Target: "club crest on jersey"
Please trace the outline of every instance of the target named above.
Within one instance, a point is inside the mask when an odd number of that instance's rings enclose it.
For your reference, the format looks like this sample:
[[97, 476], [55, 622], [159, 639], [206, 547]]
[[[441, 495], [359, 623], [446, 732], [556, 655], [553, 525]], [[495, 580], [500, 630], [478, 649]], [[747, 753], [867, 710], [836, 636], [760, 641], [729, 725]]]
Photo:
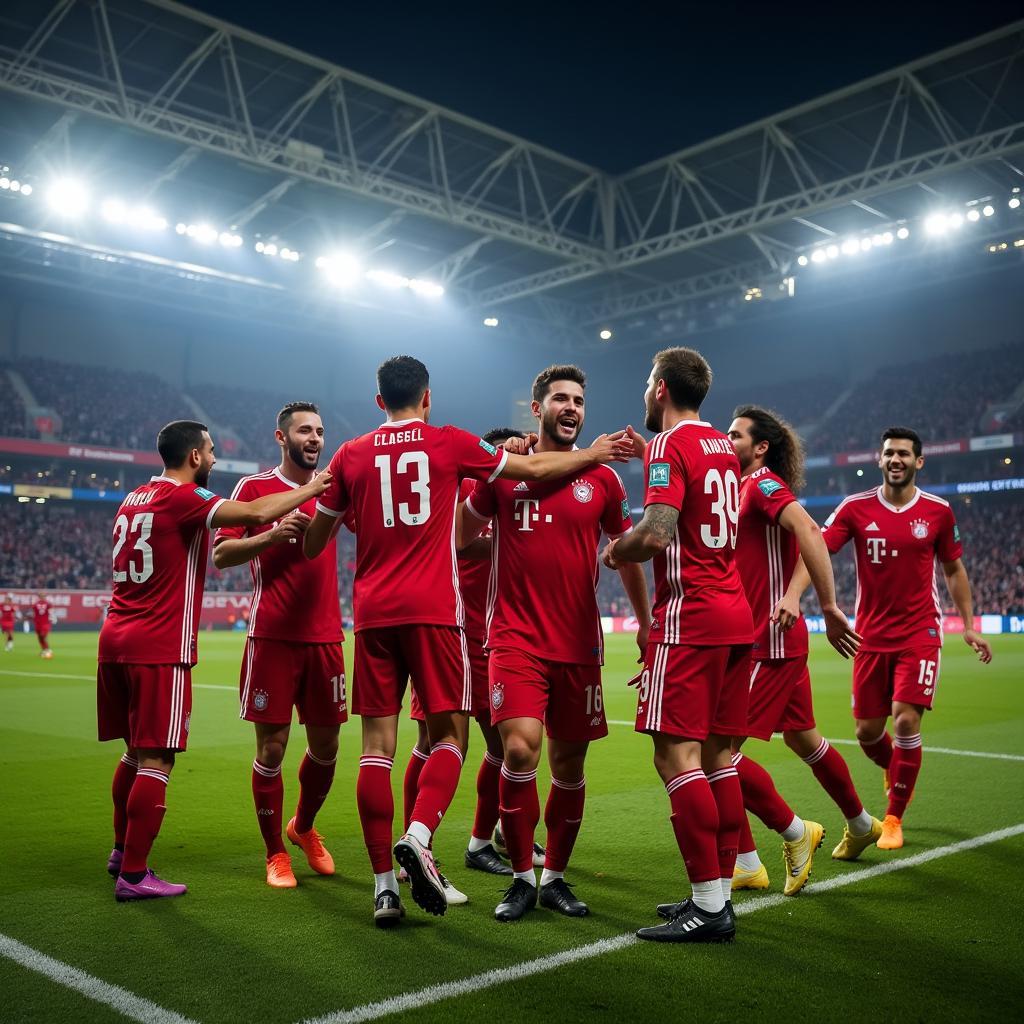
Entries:
[[768, 479], [759, 482], [758, 487], [765, 497], [771, 497], [774, 493], [782, 488], [782, 484], [777, 481]]
[[670, 464], [666, 462], [650, 463], [648, 485], [650, 487], [668, 487], [670, 480]]
[[253, 706], [255, 710], [262, 712], [267, 708], [268, 702], [268, 692], [261, 690], [255, 690], [253, 697]]
[[491, 685], [491, 699], [492, 707], [496, 710], [500, 709], [504, 702], [504, 684], [501, 682], [493, 682]]
[[572, 493], [576, 500], [582, 503], [587, 503], [591, 501], [594, 493], [594, 488], [592, 484], [585, 480], [579, 479], [573, 482], [572, 487]]
[[918, 519], [911, 522], [912, 535], [917, 539], [922, 540], [928, 537], [929, 526], [927, 520], [922, 519]]

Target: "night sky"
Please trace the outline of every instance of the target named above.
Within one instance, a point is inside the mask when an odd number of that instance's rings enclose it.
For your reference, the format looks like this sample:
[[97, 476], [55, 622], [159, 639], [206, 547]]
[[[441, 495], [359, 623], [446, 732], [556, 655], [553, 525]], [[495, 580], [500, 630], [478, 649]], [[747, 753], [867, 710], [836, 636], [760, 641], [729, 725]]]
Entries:
[[609, 171], [621, 171], [1006, 24], [1024, 13], [1020, 0], [981, 0], [969, 6], [895, 2], [847, 4], [633, 3], [577, 5], [554, 2], [424, 4], [329, 0], [192, 0], [195, 7]]

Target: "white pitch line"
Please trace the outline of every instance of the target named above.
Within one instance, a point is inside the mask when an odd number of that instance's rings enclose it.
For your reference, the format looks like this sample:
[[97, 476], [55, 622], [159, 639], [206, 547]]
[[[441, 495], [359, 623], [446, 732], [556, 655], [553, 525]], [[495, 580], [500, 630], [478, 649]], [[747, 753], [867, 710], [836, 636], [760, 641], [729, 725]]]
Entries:
[[[993, 752], [973, 751], [941, 747], [925, 746], [921, 748], [923, 752], [935, 754], [946, 754], [979, 758], [1024, 762], [1024, 755]], [[855, 739], [844, 738], [838, 739], [829, 738], [828, 743], [835, 745], [844, 745], [859, 746], [859, 742]], [[635, 726], [635, 721], [617, 720], [607, 720], [607, 725], [624, 726]]]
[[[95, 675], [68, 674], [7, 670], [0, 669], [0, 676], [10, 676], [73, 680], [95, 682]], [[193, 689], [210, 689], [237, 692], [238, 686], [214, 684], [192, 683]]]
[[195, 1024], [195, 1022], [115, 985], [110, 984], [62, 962], [52, 958], [8, 936], [0, 934], [0, 955], [44, 976], [53, 982], [74, 990], [96, 1002], [107, 1005], [129, 1019], [147, 1024]]
[[[634, 933], [630, 932], [508, 967], [495, 969], [457, 981], [442, 983], [373, 1003], [305, 1020], [300, 1024], [360, 1024], [410, 1010], [420, 1011], [426, 1006], [445, 1000], [552, 970], [559, 967], [629, 947], [639, 942]], [[851, 873], [813, 884], [813, 893], [830, 891], [1024, 834], [1024, 823]], [[794, 898], [776, 894], [771, 896], [746, 902], [736, 908], [736, 916], [743, 916], [791, 902]]]

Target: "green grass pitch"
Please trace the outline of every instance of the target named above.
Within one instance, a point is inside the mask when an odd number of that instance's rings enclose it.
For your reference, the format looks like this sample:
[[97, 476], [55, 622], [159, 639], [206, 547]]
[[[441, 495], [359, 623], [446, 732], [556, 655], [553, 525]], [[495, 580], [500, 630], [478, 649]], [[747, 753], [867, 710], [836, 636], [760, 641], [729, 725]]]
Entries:
[[[120, 745], [95, 742], [95, 635], [54, 633], [54, 660], [38, 658], [34, 637], [18, 635], [15, 652], [0, 655], [0, 933], [194, 1021], [287, 1024], [357, 1007], [624, 934], [653, 920], [653, 905], [688, 891], [668, 821], [668, 801], [651, 765], [651, 742], [620, 723], [590, 753], [586, 818], [569, 874], [593, 915], [575, 922], [539, 909], [518, 925], [498, 925], [491, 916], [502, 887], [498, 879], [464, 869], [461, 859], [472, 817], [479, 736], [474, 734], [460, 790], [435, 843], [445, 869], [472, 902], [433, 920], [412, 906], [400, 930], [380, 933], [371, 926], [372, 882], [355, 809], [358, 721], [343, 727], [338, 779], [318, 822], [339, 867], [334, 878], [315, 877], [295, 850], [296, 891], [271, 891], [263, 881], [263, 854], [249, 791], [252, 727], [238, 720], [236, 687], [242, 640], [238, 634], [203, 634], [189, 748], [172, 774], [168, 813], [151, 862], [163, 876], [191, 886], [183, 899], [142, 905], [116, 905], [104, 864], [110, 847], [109, 783]], [[870, 849], [859, 864], [835, 864], [829, 857], [843, 820], [809, 773], [780, 743], [748, 743], [748, 752], [766, 765], [797, 813], [822, 821], [829, 831], [805, 893], [742, 917], [734, 946], [701, 948], [637, 945], [402, 1012], [387, 1019], [470, 1021], [629, 1019], [912, 1021], [1006, 1019], [1021, 1009], [1023, 834], [817, 894], [815, 884], [1024, 822], [1024, 762], [927, 752], [928, 747], [1024, 755], [1024, 639], [994, 637], [994, 664], [980, 667], [958, 636], [947, 640], [937, 710], [924, 722], [925, 752], [919, 789], [906, 820], [906, 848], [894, 855]], [[119, 1013], [0, 956], [0, 1022], [117, 1021]], [[811, 660], [819, 725], [830, 738], [850, 739], [849, 666], [815, 637]], [[611, 637], [604, 681], [608, 718], [625, 723], [635, 710], [635, 693], [623, 684], [634, 672], [635, 649], [628, 637]], [[842, 751], [870, 811], [884, 812], [880, 772], [852, 745]], [[753, 823], [776, 894], [783, 880], [779, 839]], [[287, 816], [297, 795], [295, 772], [305, 745], [297, 725], [285, 767]], [[405, 723], [394, 768], [396, 807], [413, 732]], [[737, 907], [765, 898], [744, 893]]]

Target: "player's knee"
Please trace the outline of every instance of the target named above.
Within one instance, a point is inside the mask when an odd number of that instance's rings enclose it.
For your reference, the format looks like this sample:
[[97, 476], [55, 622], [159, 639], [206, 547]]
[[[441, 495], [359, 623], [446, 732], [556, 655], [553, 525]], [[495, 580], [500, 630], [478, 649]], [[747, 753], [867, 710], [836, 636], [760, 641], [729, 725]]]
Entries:
[[258, 759], [262, 765], [268, 768], [277, 768], [283, 763], [286, 747], [284, 741], [274, 738], [269, 738], [262, 741], [259, 748]]
[[859, 743], [869, 745], [880, 740], [885, 730], [884, 722], [880, 724], [874, 720], [866, 721], [862, 721], [858, 720], [855, 725], [855, 734]]
[[527, 772], [532, 771], [536, 768], [539, 761], [539, 747], [534, 747], [529, 738], [519, 735], [505, 736], [504, 745], [504, 761], [512, 772]]
[[783, 739], [788, 748], [802, 758], [809, 756], [815, 752], [820, 744], [820, 738], [815, 733], [806, 731], [785, 731], [783, 735]]
[[914, 736], [921, 732], [921, 714], [914, 708], [907, 708], [899, 710], [894, 718], [894, 728], [897, 735], [902, 736]]

